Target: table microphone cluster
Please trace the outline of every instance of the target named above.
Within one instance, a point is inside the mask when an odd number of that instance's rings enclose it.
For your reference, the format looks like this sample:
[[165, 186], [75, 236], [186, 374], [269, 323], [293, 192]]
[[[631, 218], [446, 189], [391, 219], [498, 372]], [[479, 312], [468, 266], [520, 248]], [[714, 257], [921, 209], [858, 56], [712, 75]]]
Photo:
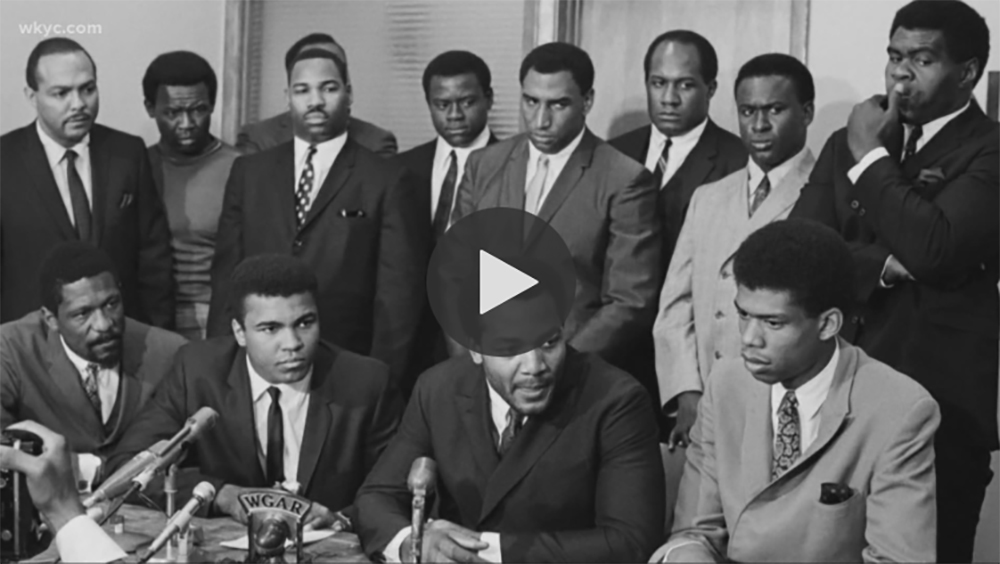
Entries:
[[427, 495], [432, 492], [436, 481], [436, 464], [434, 460], [428, 457], [419, 457], [412, 463], [407, 482], [408, 487], [413, 494], [410, 542], [410, 557], [412, 562], [418, 563], [422, 561], [422, 540], [426, 515], [425, 507]]

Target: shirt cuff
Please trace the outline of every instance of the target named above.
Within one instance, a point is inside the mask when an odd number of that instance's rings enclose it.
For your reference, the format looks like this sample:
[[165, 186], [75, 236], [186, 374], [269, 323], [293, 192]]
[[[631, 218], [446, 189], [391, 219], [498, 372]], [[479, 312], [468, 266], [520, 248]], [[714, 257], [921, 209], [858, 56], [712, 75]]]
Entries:
[[665, 553], [661, 562], [670, 562], [670, 556], [673, 551], [681, 547], [693, 545], [701, 545], [700, 541], [690, 540], [685, 540], [687, 541], [682, 541], [670, 547]]
[[852, 184], [856, 184], [860, 177], [871, 164], [884, 157], [888, 157], [889, 155], [888, 151], [883, 147], [877, 147], [869, 152], [854, 166], [847, 172], [847, 175]]
[[99, 525], [85, 515], [81, 515], [72, 519], [56, 533], [55, 540], [59, 557], [65, 562], [110, 562], [126, 558], [126, 554]]
[[500, 540], [500, 534], [495, 532], [482, 532], [480, 538], [480, 540], [489, 544], [487, 548], [478, 551], [478, 556], [483, 559], [489, 562], [502, 563], [502, 558]]
[[879, 282], [879, 286], [886, 289], [891, 288], [896, 284], [886, 283], [885, 278], [889, 262], [892, 258], [892, 255], [889, 255], [886, 260], [880, 275]]
[[388, 544], [384, 550], [383, 555], [387, 563], [398, 563], [402, 562], [402, 557], [401, 553], [402, 543], [410, 536], [412, 527], [408, 526], [399, 531]]

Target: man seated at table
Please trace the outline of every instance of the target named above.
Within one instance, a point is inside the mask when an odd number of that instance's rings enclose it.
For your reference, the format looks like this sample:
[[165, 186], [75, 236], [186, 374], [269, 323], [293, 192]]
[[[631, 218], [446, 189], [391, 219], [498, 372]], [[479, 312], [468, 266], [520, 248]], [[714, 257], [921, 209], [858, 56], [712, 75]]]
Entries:
[[337, 512], [348, 507], [367, 474], [394, 433], [403, 407], [401, 399], [389, 382], [387, 365], [320, 341], [320, 320], [316, 303], [317, 278], [300, 259], [283, 255], [258, 255], [244, 260], [232, 273], [232, 335], [189, 344], [179, 352], [173, 372], [164, 380], [144, 413], [124, 437], [111, 462], [116, 468], [159, 440], [171, 438], [198, 409], [208, 406], [220, 413], [219, 420], [192, 445], [185, 464], [198, 469], [182, 479], [186, 486], [205, 479], [215, 486], [218, 493], [210, 510], [246, 520], [236, 496], [245, 488], [272, 487], [279, 483], [315, 502], [305, 524], [316, 528], [349, 521]]
[[715, 365], [699, 407], [678, 498], [671, 539], [652, 556], [655, 562], [727, 561], [856, 562], [864, 561], [931, 562], [935, 560], [935, 485], [933, 436], [941, 419], [937, 404], [922, 386], [837, 337], [853, 295], [854, 263], [847, 245], [834, 230], [807, 220], [784, 220], [764, 226], [746, 239], [733, 259], [743, 359], [724, 359]]
[[430, 457], [437, 461], [436, 511], [423, 536], [423, 562], [480, 559], [496, 562], [579, 561], [638, 561], [652, 552], [662, 535], [664, 482], [656, 421], [649, 396], [636, 380], [592, 354], [579, 353], [567, 345], [555, 300], [538, 285], [468, 323], [473, 349], [497, 355], [469, 352], [431, 368], [419, 378], [399, 429], [357, 496], [358, 530], [366, 555], [396, 561], [409, 557], [411, 496], [407, 488], [408, 471], [417, 457]]
[[[38, 283], [43, 307], [19, 319], [0, 325], [0, 353], [3, 357], [0, 372], [0, 427], [5, 428], [17, 421], [32, 419], [64, 435], [72, 451], [105, 457], [109, 455], [170, 369], [176, 353], [186, 341], [179, 335], [127, 318], [117, 267], [105, 251], [82, 241], [69, 241], [57, 244], [43, 260]], [[98, 466], [98, 459], [92, 459], [80, 477], [88, 481]]]

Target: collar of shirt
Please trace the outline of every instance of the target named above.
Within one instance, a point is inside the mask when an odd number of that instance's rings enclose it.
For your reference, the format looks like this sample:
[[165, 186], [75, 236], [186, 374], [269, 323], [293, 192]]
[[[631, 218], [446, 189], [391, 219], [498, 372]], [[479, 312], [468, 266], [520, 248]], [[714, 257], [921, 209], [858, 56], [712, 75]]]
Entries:
[[246, 359], [251, 391], [252, 401], [256, 404], [267, 394], [267, 390], [272, 386], [278, 388], [281, 393], [279, 401], [283, 409], [289, 408], [302, 403], [308, 398], [312, 373], [312, 367], [304, 378], [294, 383], [281, 383], [273, 384], [264, 379], [255, 369], [250, 361], [249, 354]]
[[[117, 397], [120, 376], [119, 374], [120, 366], [110, 368], [99, 366], [97, 375], [99, 396], [101, 400], [102, 421], [106, 421], [110, 415]], [[87, 368], [91, 362], [81, 357], [69, 348], [62, 336], [60, 336], [60, 341], [65, 352], [72, 365], [76, 368], [82, 381], [85, 381], [88, 375]]]
[[[492, 386], [487, 379], [487, 387], [489, 395], [491, 411], [491, 418], [497, 433], [497, 444], [494, 446], [499, 446], [499, 441], [502, 434], [507, 425], [507, 414], [511, 407]], [[522, 424], [527, 421], [527, 417], [523, 417]]]
[[[835, 346], [835, 350], [827, 364], [816, 376], [798, 388], [794, 390], [798, 405], [800, 424], [804, 426], [816, 418], [829, 392], [839, 359], [839, 341]], [[771, 385], [771, 407], [772, 417], [776, 419], [778, 409], [784, 396], [788, 390], [781, 384]], [[803, 453], [807, 448], [804, 443], [802, 449]], [[808, 434], [803, 431], [803, 438]]]
[[[685, 133], [671, 138], [671, 146], [667, 163], [666, 173], [661, 180], [661, 187], [667, 183], [677, 171], [700, 140], [707, 126], [708, 118], [706, 117], [701, 123]], [[651, 125], [650, 139], [645, 164], [646, 168], [651, 172], [655, 171], [659, 159], [662, 154], [667, 137], [655, 127]]]
[[[314, 195], [318, 192], [334, 162], [344, 147], [347, 139], [347, 131], [329, 140], [316, 144], [316, 152], [313, 156], [312, 162], [314, 170], [314, 180], [311, 192], [310, 203], [315, 199]], [[310, 143], [295, 136], [294, 141], [295, 175], [294, 181], [296, 190], [304, 167]]]
[[[920, 151], [927, 143], [951, 121], [970, 107], [971, 103], [971, 98], [963, 107], [954, 112], [938, 118], [927, 123], [922, 126], [922, 136], [917, 140], [916, 151]], [[912, 131], [912, 125], [904, 125], [904, 147]]]
[[540, 203], [543, 203], [549, 191], [555, 182], [571, 156], [581, 142], [583, 136], [587, 129], [585, 126], [574, 140], [556, 154], [545, 154], [540, 151], [529, 141], [528, 145], [529, 155], [525, 189], [531, 181], [537, 168], [540, 157], [544, 155], [548, 157], [548, 170], [543, 187]]
[[[798, 166], [799, 162], [803, 159], [809, 148], [803, 146], [803, 149], [798, 153], [772, 169], [766, 174], [769, 179], [772, 190], [781, 184], [783, 180], [792, 169]], [[765, 173], [753, 159], [749, 157], [747, 167], [749, 177], [748, 184], [748, 194], [750, 198], [763, 179]]]
[[[456, 192], [464, 174], [465, 164], [471, 152], [487, 146], [491, 135], [491, 129], [487, 126], [468, 147], [462, 148], [450, 146], [440, 135], [437, 139], [433, 163], [431, 183], [431, 219], [436, 211], [443, 185], [450, 163], [449, 155], [451, 151], [455, 151], [457, 162], [457, 173], [455, 183]], [[454, 207], [454, 203], [457, 198], [453, 198], [452, 207]]]
[[43, 129], [38, 120], [36, 120], [36, 128], [46, 154], [48, 162], [53, 169], [60, 166], [65, 156], [66, 150], [74, 150], [78, 155], [77, 160], [78, 164], [82, 159], [89, 161], [89, 133], [85, 135], [81, 141], [69, 148], [64, 147], [49, 136]]

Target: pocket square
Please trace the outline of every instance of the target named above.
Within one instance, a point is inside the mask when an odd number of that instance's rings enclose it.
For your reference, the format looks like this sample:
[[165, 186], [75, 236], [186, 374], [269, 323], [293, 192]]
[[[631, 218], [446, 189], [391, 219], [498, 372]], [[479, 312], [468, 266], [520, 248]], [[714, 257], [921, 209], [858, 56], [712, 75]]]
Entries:
[[340, 212], [340, 216], [344, 218], [362, 218], [366, 216], [365, 211], [360, 209], [354, 210], [342, 209]]
[[939, 166], [931, 169], [921, 169], [918, 175], [917, 182], [925, 186], [928, 186], [944, 180], [945, 176], [942, 169]]
[[822, 483], [821, 489], [820, 503], [827, 505], [835, 505], [849, 500], [854, 494], [854, 490], [845, 484], [839, 483]]
[[132, 192], [125, 192], [122, 196], [119, 206], [120, 209], [123, 209], [131, 205], [134, 199]]

